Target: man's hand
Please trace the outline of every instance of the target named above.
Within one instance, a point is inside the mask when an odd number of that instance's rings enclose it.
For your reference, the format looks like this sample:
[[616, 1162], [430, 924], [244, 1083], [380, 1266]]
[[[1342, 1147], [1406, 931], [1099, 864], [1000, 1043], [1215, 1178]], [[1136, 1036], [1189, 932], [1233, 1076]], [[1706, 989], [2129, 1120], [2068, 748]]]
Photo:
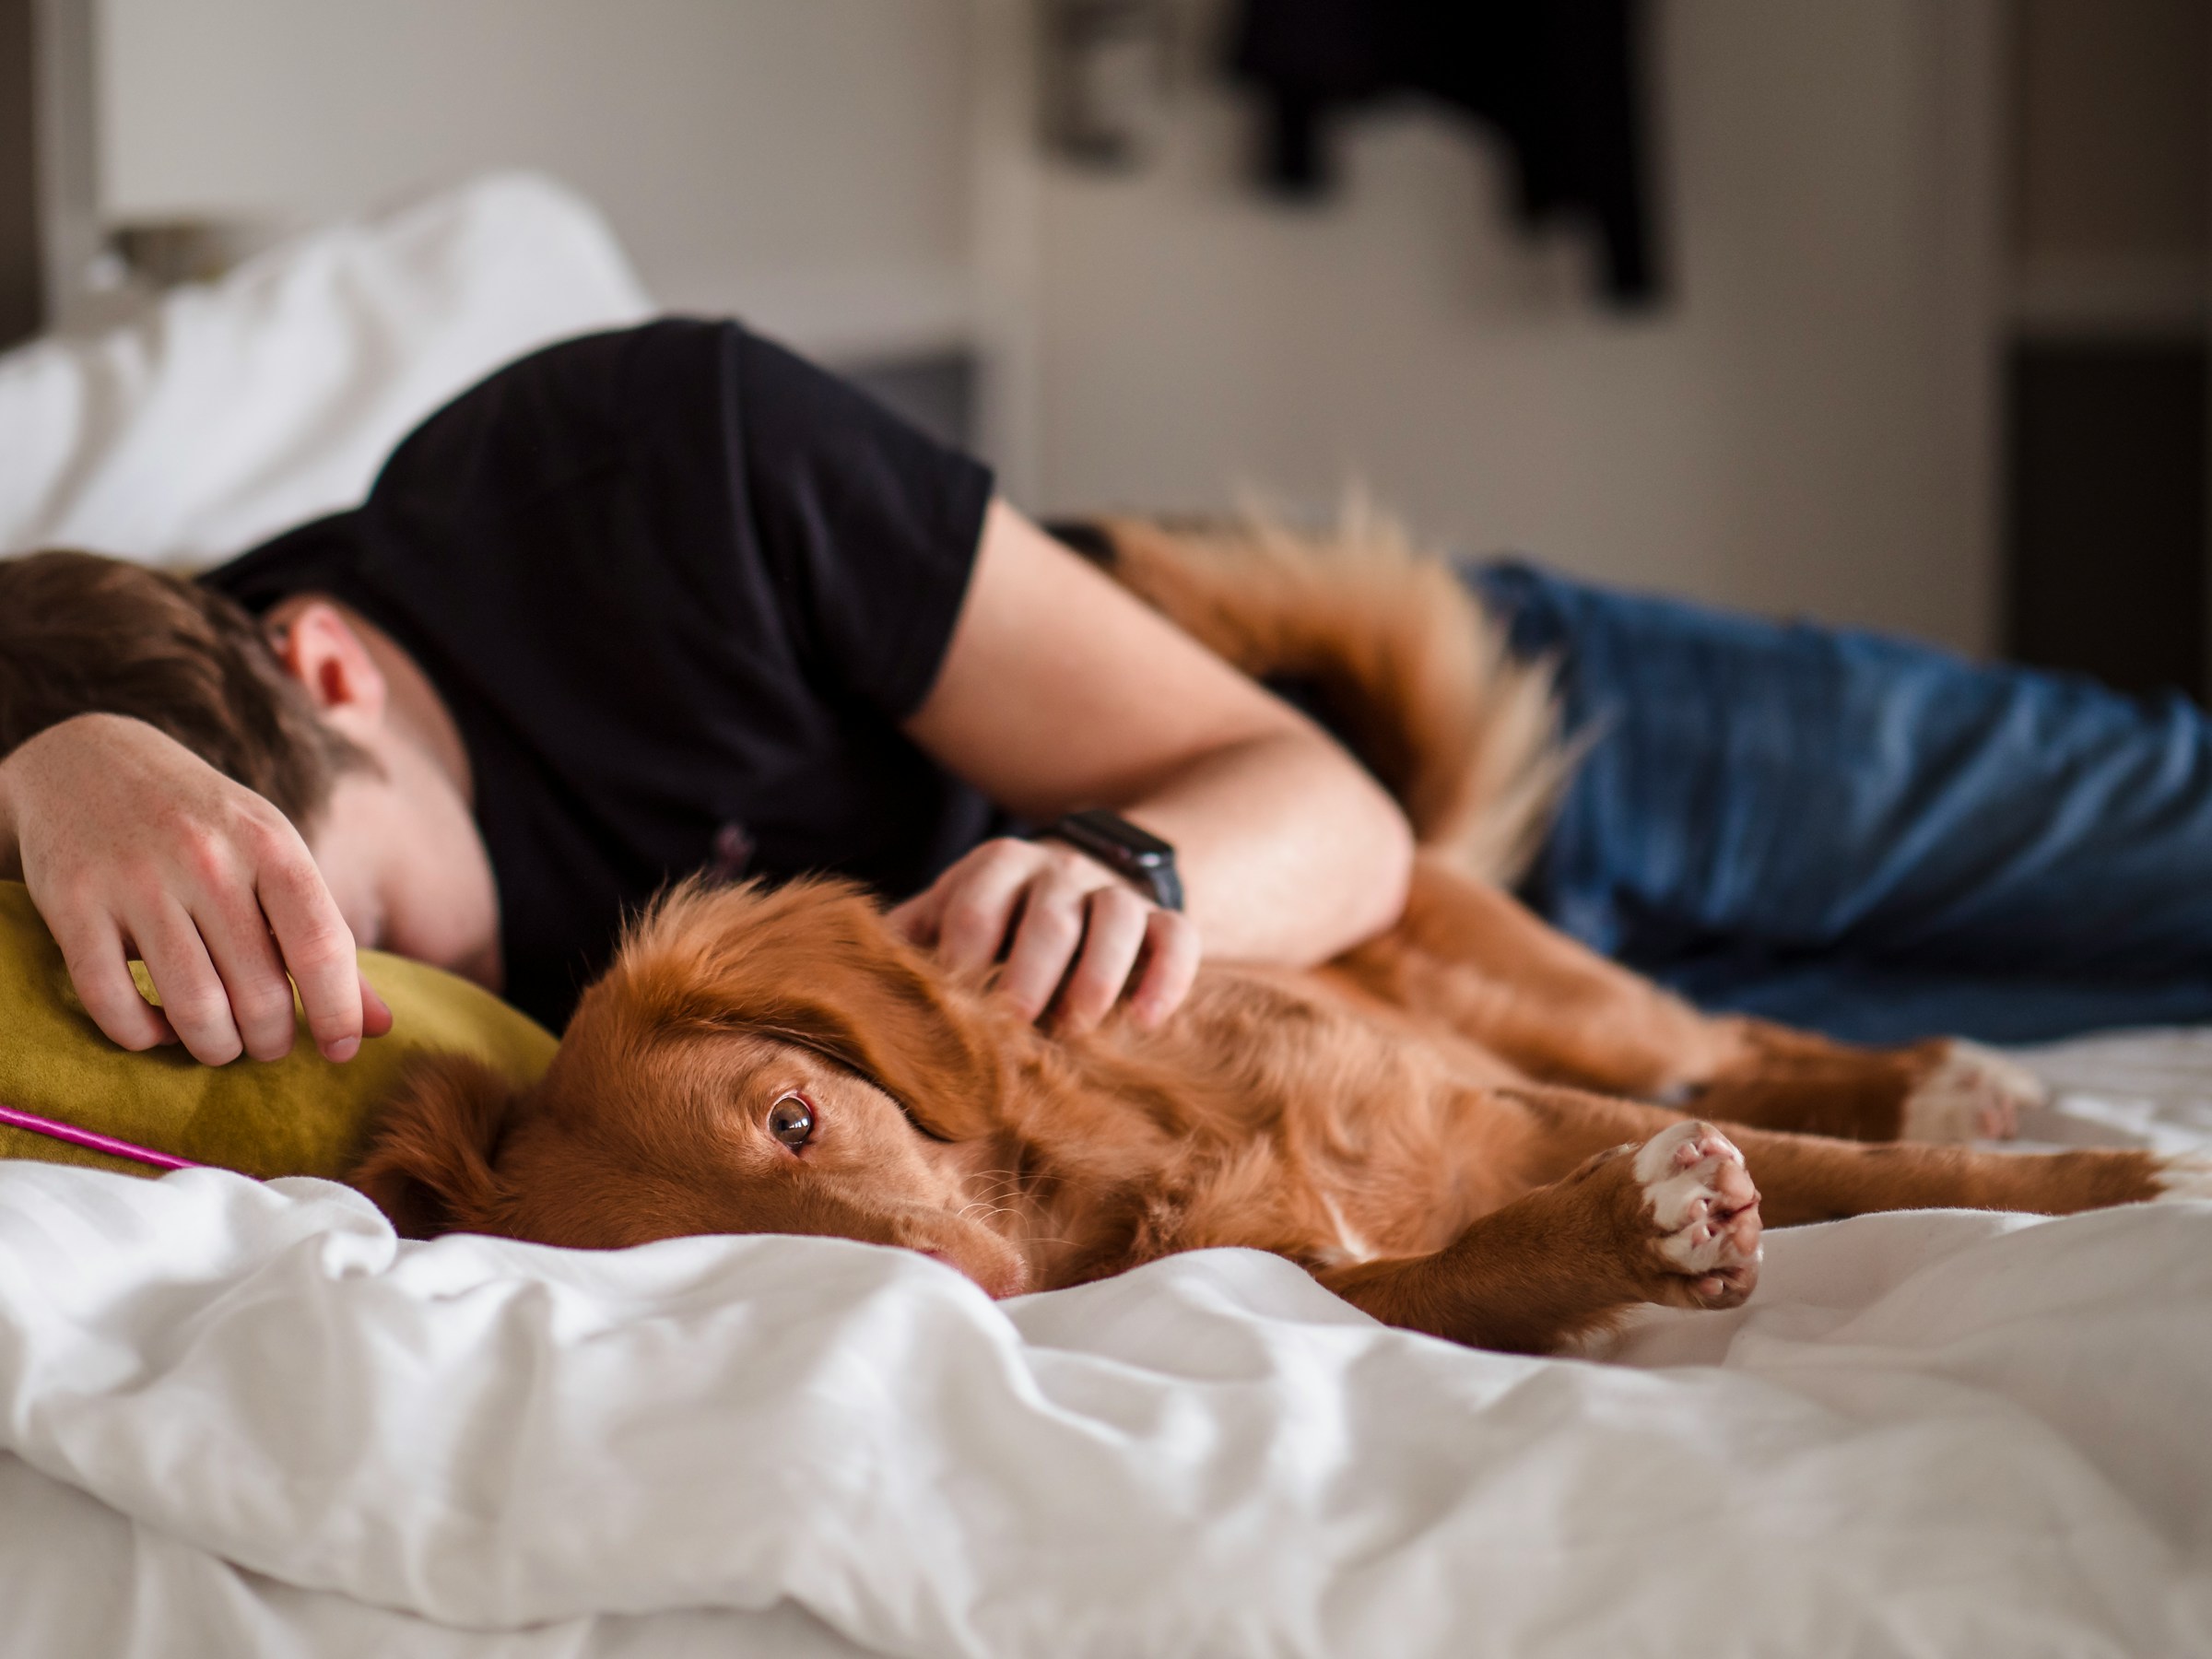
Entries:
[[1201, 956], [1198, 933], [1186, 917], [1152, 905], [1105, 866], [1062, 844], [1002, 838], [982, 843], [945, 871], [930, 888], [891, 911], [889, 919], [918, 945], [932, 947], [955, 970], [980, 970], [1005, 955], [999, 988], [1032, 1020], [1053, 1007], [1055, 1030], [1071, 1034], [1094, 1029], [1126, 992], [1132, 1017], [1141, 1029], [1155, 1028], [1181, 1004], [1194, 982]]
[[[288, 1053], [295, 1025], [290, 973], [321, 1053], [340, 1062], [391, 1028], [391, 1013], [359, 975], [354, 940], [300, 835], [280, 811], [147, 724], [116, 715], [77, 716], [34, 736], [0, 761], [0, 877], [18, 872], [59, 945], [80, 999], [103, 1033], [129, 1051], [180, 1041], [198, 1061], [221, 1065], [243, 1052], [263, 1061]], [[142, 959], [163, 1002], [158, 1010], [140, 995], [127, 966]]]

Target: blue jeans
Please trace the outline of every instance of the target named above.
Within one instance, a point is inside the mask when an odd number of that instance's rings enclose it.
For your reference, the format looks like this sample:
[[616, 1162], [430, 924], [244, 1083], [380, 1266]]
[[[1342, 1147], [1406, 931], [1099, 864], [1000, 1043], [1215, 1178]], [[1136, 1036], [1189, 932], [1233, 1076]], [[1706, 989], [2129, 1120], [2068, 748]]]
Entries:
[[1889, 1042], [1941, 1032], [2026, 1042], [2112, 1026], [2212, 1021], [2212, 719], [2179, 695], [2146, 703], [2077, 677], [1971, 663], [1943, 652], [1866, 633], [1769, 622], [1571, 582], [1524, 564], [1469, 566], [1466, 577], [1524, 654], [1556, 654], [1570, 728], [1592, 740], [1524, 896], [1565, 931], [1708, 1006], [1743, 1010], [1863, 1041]]

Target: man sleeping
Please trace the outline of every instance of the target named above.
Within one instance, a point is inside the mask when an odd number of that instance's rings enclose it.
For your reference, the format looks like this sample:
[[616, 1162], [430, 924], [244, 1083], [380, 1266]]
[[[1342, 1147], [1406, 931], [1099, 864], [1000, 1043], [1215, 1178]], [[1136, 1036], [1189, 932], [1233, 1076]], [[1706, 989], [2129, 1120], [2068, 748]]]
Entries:
[[[298, 529], [210, 575], [198, 594], [100, 593], [65, 568], [0, 571], [0, 872], [21, 871], [101, 1030], [128, 1048], [175, 1039], [206, 1062], [283, 1054], [292, 1036], [288, 971], [324, 1053], [344, 1060], [384, 1018], [352, 966], [356, 946], [376, 945], [464, 972], [558, 1029], [629, 912], [680, 875], [837, 871], [905, 900], [900, 924], [958, 963], [1006, 955], [1005, 994], [1080, 1030], [1125, 996], [1136, 1020], [1158, 1021], [1182, 997], [1204, 950], [1250, 959], [1317, 962], [1387, 924], [1403, 899], [1411, 839], [1389, 798], [1330, 740], [993, 499], [987, 471], [912, 431], [857, 393], [732, 324], [667, 323], [559, 346], [511, 367], [431, 418], [395, 453], [363, 507]], [[1186, 908], [1170, 908], [1106, 863], [1139, 827], [1172, 847]], [[1007, 837], [1011, 818], [1043, 827], [1079, 808], [1112, 808], [1103, 843]], [[150, 1009], [124, 971], [141, 956], [163, 998]]]
[[[1404, 897], [1411, 840], [1397, 807], [1322, 730], [1194, 645], [992, 495], [988, 473], [735, 324], [671, 322], [559, 345], [502, 371], [429, 420], [395, 453], [362, 507], [294, 530], [186, 588], [135, 571], [49, 558], [0, 566], [0, 872], [27, 881], [94, 1019], [125, 1048], [177, 1041], [206, 1063], [282, 1054], [291, 1042], [290, 975], [322, 1052], [342, 1061], [386, 1023], [352, 956], [371, 943], [466, 973], [558, 1029], [633, 911], [684, 874], [845, 874], [896, 900], [900, 927], [959, 968], [1005, 958], [1001, 992], [1026, 1015], [1082, 1030], [1123, 1000], [1140, 1025], [1166, 1018], [1206, 958], [1312, 964], [1382, 930]], [[1528, 888], [1565, 929], [1709, 998], [1785, 1013], [1891, 1040], [1943, 1028], [2015, 1038], [2144, 1017], [2212, 1018], [2212, 804], [2204, 716], [2179, 704], [2149, 710], [2077, 684], [1851, 635], [1772, 628], [1500, 566], [1470, 576], [1524, 651], [1558, 654], [1570, 716], [1594, 738]], [[163, 1001], [151, 1008], [126, 972], [142, 958]]]

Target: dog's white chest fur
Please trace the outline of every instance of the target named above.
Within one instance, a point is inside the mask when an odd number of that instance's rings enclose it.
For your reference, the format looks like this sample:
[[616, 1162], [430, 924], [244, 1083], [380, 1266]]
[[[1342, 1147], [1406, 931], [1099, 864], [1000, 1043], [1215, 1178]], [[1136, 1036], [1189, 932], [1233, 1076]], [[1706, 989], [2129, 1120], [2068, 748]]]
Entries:
[[1321, 1195], [1321, 1201], [1337, 1235], [1337, 1251], [1331, 1253], [1335, 1258], [1330, 1265], [1340, 1265], [1362, 1263], [1373, 1259], [1376, 1253], [1346, 1218], [1340, 1206], [1333, 1196], [1324, 1192]]

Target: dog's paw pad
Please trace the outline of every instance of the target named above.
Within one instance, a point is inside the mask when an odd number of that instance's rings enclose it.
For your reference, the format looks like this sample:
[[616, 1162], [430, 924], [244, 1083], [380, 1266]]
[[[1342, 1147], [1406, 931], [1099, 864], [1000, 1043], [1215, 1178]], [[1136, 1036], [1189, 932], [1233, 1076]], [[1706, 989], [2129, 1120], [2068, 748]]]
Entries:
[[1949, 1040], [1938, 1066], [1915, 1088], [1905, 1102], [1900, 1138], [1922, 1143], [1960, 1144], [1979, 1139], [2006, 1139], [2017, 1135], [2020, 1110], [2047, 1103], [2051, 1089], [2034, 1073], [2001, 1053], [1964, 1040]]
[[1740, 1152], [1714, 1125], [1698, 1120], [1669, 1126], [1637, 1150], [1632, 1168], [1658, 1237], [1654, 1246], [1667, 1274], [1687, 1282], [1687, 1301], [1703, 1308], [1733, 1307], [1747, 1300], [1755, 1285], [1762, 1252], [1759, 1195]]
[[2164, 1159], [2155, 1179], [2160, 1190], [2154, 1202], [2167, 1202], [2212, 1200], [2212, 1153], [2188, 1153], [2170, 1156]]

